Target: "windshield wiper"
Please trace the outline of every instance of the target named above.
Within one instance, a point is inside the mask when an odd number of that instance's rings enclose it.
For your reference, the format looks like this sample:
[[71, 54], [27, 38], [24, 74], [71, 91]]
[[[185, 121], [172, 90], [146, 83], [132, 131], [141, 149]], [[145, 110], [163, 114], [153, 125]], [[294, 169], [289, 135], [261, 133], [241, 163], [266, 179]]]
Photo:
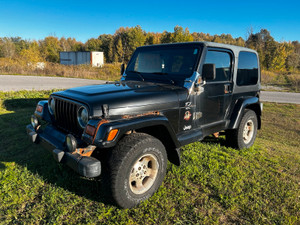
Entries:
[[[153, 72], [152, 74], [164, 75], [168, 75], [168, 73], [162, 72]], [[167, 79], [170, 78], [170, 77], [167, 78], [163, 76], [161, 76], [165, 78], [165, 81], [166, 80], [170, 81], [173, 85], [174, 84], [176, 83], [171, 79]]]
[[128, 74], [128, 72], [137, 74], [142, 80], [143, 82], [145, 80], [143, 76], [140, 72], [136, 71], [132, 71], [134, 70], [130, 71], [126, 71]]

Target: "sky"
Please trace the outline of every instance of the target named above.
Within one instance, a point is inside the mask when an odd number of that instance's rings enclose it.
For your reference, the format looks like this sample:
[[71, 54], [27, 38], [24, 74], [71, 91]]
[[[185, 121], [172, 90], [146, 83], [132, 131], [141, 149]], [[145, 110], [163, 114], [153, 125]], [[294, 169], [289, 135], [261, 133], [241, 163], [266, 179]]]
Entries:
[[164, 31], [173, 32], [175, 26], [178, 25], [184, 28], [188, 28], [190, 32], [201, 32], [208, 33], [212, 35], [225, 33], [230, 34], [235, 38], [239, 37], [246, 38], [249, 31], [251, 30], [255, 33], [263, 29], [269, 30], [276, 41], [300, 41], [300, 1], [292, 0], [279, 1], [275, 0], [271, 1], [255, 0], [224, 1], [218, 0], [204, 1], [200, 0], [180, 1], [173, 0], [131, 1], [108, 0], [104, 1], [50, 0], [46, 1], [42, 0], [0, 0], [0, 37], [12, 37], [19, 36], [24, 39], [35, 40], [42, 39], [50, 35], [59, 37], [74, 37], [76, 40], [84, 42], [91, 38], [96, 38], [101, 34], [113, 34], [119, 27], [132, 27], [139, 25], [147, 32], [162, 32]]

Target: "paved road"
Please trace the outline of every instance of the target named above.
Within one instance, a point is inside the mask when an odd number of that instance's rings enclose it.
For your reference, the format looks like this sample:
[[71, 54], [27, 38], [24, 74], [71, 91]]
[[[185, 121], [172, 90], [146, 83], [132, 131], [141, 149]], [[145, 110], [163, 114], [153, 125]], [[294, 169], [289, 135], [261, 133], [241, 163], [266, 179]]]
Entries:
[[[106, 81], [96, 80], [83, 79], [69, 78], [51, 77], [29, 76], [4, 75], [3, 75], [0, 75], [0, 91], [28, 90], [42, 90], [61, 89], [94, 84], [102, 84]], [[262, 91], [261, 96], [261, 100], [267, 102], [289, 103], [300, 104], [300, 93], [273, 92]]]
[[300, 93], [296, 93], [280, 92], [276, 92], [262, 91], [261, 94], [261, 101], [269, 102], [286, 103], [300, 104]]
[[53, 77], [31, 76], [8, 75], [0, 75], [0, 91], [5, 91], [28, 90], [43, 90], [60, 89], [64, 89], [73, 87], [80, 86], [95, 84], [102, 84], [106, 81], [96, 80], [85, 79], [69, 78]]

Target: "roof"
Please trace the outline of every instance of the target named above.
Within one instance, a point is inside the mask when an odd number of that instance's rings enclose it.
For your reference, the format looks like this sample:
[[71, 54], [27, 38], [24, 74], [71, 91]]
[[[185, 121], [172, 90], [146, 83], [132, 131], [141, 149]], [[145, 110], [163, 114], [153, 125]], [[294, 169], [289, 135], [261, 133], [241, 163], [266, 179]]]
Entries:
[[227, 48], [238, 51], [249, 51], [257, 53], [256, 52], [256, 51], [252, 49], [244, 47], [233, 45], [220, 43], [212, 42], [200, 42], [209, 47], [216, 47], [223, 48]]
[[153, 45], [143, 46], [141, 47], [148, 47], [155, 46], [157, 47], [162, 46], [166, 46], [171, 45], [169, 46], [176, 45], [198, 45], [210, 47], [224, 48], [229, 49], [236, 53], [241, 51], [245, 51], [252, 52], [257, 54], [257, 52], [255, 50], [248, 48], [234, 45], [218, 43], [214, 42], [183, 42], [179, 43], [169, 43]]
[[59, 53], [75, 53], [79, 52], [84, 53], [97, 52], [104, 52], [102, 51], [59, 51]]

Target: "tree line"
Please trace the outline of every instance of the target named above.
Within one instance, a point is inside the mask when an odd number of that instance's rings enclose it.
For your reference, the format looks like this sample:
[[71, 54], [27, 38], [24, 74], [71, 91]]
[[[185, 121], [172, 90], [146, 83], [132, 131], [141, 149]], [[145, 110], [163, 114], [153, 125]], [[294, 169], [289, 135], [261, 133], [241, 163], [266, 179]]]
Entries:
[[127, 62], [135, 49], [140, 46], [164, 43], [186, 42], [197, 41], [208, 41], [235, 45], [242, 46], [254, 49], [259, 53], [261, 65], [263, 69], [275, 71], [294, 71], [300, 69], [300, 44], [298, 41], [286, 42], [276, 42], [268, 30], [262, 29], [256, 33], [250, 31], [246, 40], [241, 37], [233, 38], [230, 34], [212, 35], [201, 32], [196, 32], [190, 33], [188, 28], [183, 28], [180, 26], [175, 26], [173, 32], [165, 31], [161, 33], [147, 32], [142, 29], [140, 25], [133, 27], [121, 27], [115, 31], [114, 35], [108, 34], [102, 34], [97, 38], [90, 38], [84, 43], [78, 41], [74, 38], [58, 38], [54, 36], [49, 36], [37, 41], [33, 40], [25, 40], [20, 37], [4, 37], [0, 38], [0, 57], [14, 59], [18, 59], [32, 63], [44, 61], [56, 63], [59, 62], [59, 51], [103, 51], [106, 63], [121, 62]]

